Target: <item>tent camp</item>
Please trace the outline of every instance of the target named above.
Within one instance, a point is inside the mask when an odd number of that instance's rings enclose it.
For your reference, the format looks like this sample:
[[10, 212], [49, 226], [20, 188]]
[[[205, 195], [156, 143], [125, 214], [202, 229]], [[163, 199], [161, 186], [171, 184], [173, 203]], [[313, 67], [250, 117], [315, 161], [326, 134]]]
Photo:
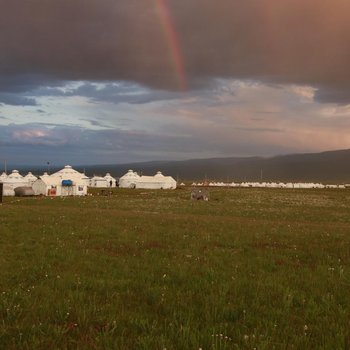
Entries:
[[170, 176], [164, 176], [159, 170], [155, 176], [140, 176], [136, 173], [131, 170], [129, 170], [127, 174], [120, 178], [119, 183], [119, 187], [124, 188], [152, 189], [176, 189], [176, 181]]
[[70, 166], [66, 165], [63, 169], [51, 175], [49, 175], [46, 173], [33, 183], [33, 189], [36, 195], [59, 196], [81, 196], [87, 194], [87, 183], [85, 175], [75, 170]]

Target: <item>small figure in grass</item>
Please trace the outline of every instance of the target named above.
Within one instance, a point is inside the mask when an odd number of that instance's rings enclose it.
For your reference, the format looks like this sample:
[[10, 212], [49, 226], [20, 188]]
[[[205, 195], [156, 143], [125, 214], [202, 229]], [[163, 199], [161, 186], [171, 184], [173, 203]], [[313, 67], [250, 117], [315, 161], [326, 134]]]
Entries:
[[209, 191], [205, 189], [199, 189], [195, 188], [197, 189], [193, 189], [191, 193], [191, 199], [194, 200], [201, 200], [208, 201], [209, 199]]

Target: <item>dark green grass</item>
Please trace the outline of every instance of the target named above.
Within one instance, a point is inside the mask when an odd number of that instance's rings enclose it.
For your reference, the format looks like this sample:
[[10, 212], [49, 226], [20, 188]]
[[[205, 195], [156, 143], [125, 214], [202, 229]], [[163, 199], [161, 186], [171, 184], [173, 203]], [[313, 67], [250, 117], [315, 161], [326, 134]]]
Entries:
[[350, 192], [346, 190], [295, 190], [211, 189], [211, 200], [207, 202], [190, 202], [188, 190], [164, 191], [117, 190], [109, 197], [95, 195], [83, 198], [33, 198], [25, 199], [7, 198], [0, 208], [0, 348], [9, 349], [279, 349], [347, 349], [350, 345], [350, 212]]

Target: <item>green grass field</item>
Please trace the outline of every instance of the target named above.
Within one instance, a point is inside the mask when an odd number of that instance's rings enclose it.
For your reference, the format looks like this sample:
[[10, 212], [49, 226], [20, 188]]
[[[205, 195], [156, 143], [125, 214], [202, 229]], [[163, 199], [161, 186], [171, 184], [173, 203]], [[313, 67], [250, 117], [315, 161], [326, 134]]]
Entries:
[[91, 196], [83, 198], [6, 198], [0, 209], [0, 349], [258, 349], [350, 349], [350, 190], [303, 190], [211, 189], [211, 201], [189, 201], [189, 190], [159, 191], [116, 190], [111, 197]]

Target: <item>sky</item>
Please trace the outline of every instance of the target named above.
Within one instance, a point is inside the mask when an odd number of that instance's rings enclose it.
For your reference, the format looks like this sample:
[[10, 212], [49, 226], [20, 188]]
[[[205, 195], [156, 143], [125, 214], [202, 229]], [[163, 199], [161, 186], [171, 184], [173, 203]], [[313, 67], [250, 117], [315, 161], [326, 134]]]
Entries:
[[126, 163], [141, 161], [241, 156], [269, 156], [350, 148], [350, 2], [346, 0], [85, 0], [44, 1], [40, 0], [0, 0], [0, 169], [4, 162], [23, 165], [68, 164], [76, 165]]

